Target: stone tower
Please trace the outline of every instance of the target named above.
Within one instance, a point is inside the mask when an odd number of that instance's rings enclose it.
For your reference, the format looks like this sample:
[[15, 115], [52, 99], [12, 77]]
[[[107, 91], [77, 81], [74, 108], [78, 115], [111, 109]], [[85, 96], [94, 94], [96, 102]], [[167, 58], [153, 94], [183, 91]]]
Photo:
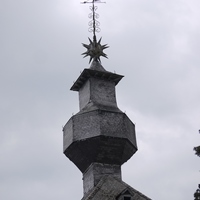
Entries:
[[[95, 32], [96, 27], [94, 17], [93, 18], [93, 41], [89, 39], [90, 43], [89, 45], [84, 44], [82, 45], [88, 49], [84, 54], [86, 56], [90, 56], [90, 61], [92, 61], [90, 68], [84, 69], [78, 78], [72, 86], [71, 90], [79, 92], [79, 105], [80, 111], [69, 119], [63, 129], [63, 150], [65, 155], [76, 165], [83, 175], [83, 187], [84, 195], [82, 200], [151, 200], [122, 181], [121, 171], [121, 167], [137, 150], [135, 131], [135, 126], [125, 113], [120, 110], [117, 105], [115, 87], [124, 76], [106, 71], [101, 64], [100, 60], [100, 56], [107, 57], [102, 51], [108, 46], [100, 44], [101, 38], [97, 43]], [[92, 6], [93, 16], [95, 17], [94, 1]]]
[[[132, 200], [132, 197], [137, 196], [137, 199], [149, 199], [123, 182], [121, 176], [121, 165], [125, 162], [137, 151], [137, 147], [135, 133], [135, 126], [127, 116], [127, 115], [120, 110], [117, 105], [116, 98], [115, 87], [124, 76], [106, 71], [99, 62], [94, 60], [89, 68], [84, 70], [78, 78], [71, 88], [71, 90], [79, 92], [79, 104], [80, 110], [76, 115], [72, 116], [63, 128], [64, 142], [64, 153], [79, 169], [83, 174], [84, 200], [88, 199], [99, 200], [115, 200], [119, 195], [118, 199], [127, 200]], [[100, 187], [105, 187], [108, 194], [100, 194], [104, 190]], [[95, 195], [98, 191], [98, 195], [96, 198]], [[123, 197], [119, 198], [121, 194]], [[92, 198], [89, 196], [93, 195]]]

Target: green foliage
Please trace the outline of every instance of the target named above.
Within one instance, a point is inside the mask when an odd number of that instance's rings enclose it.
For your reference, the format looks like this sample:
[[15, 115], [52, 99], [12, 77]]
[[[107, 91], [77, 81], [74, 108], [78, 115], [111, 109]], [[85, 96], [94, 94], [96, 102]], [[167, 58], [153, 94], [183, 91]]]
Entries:
[[[200, 185], [199, 183], [198, 188], [194, 194], [194, 200], [200, 200]], [[196, 146], [198, 147], [194, 147], [195, 154], [200, 157], [200, 146]], [[200, 129], [199, 132], [200, 134]]]
[[198, 147], [194, 147], [195, 154], [200, 157], [200, 146], [196, 146]]
[[194, 200], [200, 200], [200, 184], [197, 186], [199, 187], [194, 194]]

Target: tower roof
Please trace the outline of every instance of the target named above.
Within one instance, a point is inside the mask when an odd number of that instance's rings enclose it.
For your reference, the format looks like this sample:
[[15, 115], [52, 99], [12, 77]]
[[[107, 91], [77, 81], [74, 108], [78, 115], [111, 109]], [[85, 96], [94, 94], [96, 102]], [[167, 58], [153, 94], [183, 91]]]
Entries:
[[112, 81], [116, 84], [117, 86], [118, 82], [125, 76], [117, 74], [106, 71], [101, 64], [97, 61], [93, 61], [90, 67], [91, 68], [84, 69], [83, 71], [75, 82], [70, 89], [71, 90], [75, 91], [79, 91], [79, 90], [90, 77], [98, 78], [103, 80]]
[[124, 195], [123, 194], [128, 192], [132, 198], [130, 199], [147, 200], [152, 200], [130, 186], [124, 182], [110, 175], [105, 175], [94, 188], [83, 197], [82, 200], [114, 200], [119, 199], [120, 195]]

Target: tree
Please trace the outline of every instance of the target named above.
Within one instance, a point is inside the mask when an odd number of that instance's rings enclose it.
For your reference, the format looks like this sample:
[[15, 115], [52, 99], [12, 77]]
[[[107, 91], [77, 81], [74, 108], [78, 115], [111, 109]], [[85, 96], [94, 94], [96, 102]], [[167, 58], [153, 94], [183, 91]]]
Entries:
[[200, 200], [200, 184], [197, 186], [199, 187], [194, 194], [194, 198], [196, 198], [193, 200]]
[[196, 146], [198, 147], [194, 147], [195, 154], [200, 157], [200, 146]]
[[[200, 200], [200, 185], [199, 183], [198, 188], [194, 194], [194, 200]], [[200, 157], [200, 146], [196, 146], [198, 147], [194, 147], [195, 154]], [[199, 132], [200, 134], [200, 129]]]
[[[198, 147], [194, 147], [195, 154], [200, 157], [200, 146], [196, 146]], [[200, 129], [199, 132], [200, 134]]]

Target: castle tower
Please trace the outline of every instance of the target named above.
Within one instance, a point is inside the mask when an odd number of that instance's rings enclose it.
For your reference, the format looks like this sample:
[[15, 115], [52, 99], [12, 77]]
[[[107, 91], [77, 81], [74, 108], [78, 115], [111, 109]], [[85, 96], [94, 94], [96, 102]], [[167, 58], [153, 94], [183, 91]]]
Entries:
[[[121, 171], [121, 167], [137, 150], [135, 131], [135, 126], [125, 113], [120, 110], [117, 105], [115, 87], [124, 76], [106, 71], [101, 64], [100, 60], [100, 56], [107, 56], [102, 52], [108, 46], [99, 44], [102, 40], [96, 41], [95, 29], [94, 34], [93, 41], [89, 39], [90, 43], [89, 45], [82, 44], [88, 49], [84, 56], [90, 56], [90, 61], [92, 61], [90, 68], [84, 69], [78, 78], [72, 86], [71, 90], [79, 92], [79, 105], [80, 111], [69, 119], [63, 129], [63, 150], [65, 155], [76, 165], [83, 175], [83, 185], [84, 195], [82, 200], [112, 200], [116, 199], [121, 200], [134, 200], [132, 199], [145, 200], [150, 199], [134, 189], [122, 181]], [[93, 8], [94, 6], [94, 0], [93, 1]]]

